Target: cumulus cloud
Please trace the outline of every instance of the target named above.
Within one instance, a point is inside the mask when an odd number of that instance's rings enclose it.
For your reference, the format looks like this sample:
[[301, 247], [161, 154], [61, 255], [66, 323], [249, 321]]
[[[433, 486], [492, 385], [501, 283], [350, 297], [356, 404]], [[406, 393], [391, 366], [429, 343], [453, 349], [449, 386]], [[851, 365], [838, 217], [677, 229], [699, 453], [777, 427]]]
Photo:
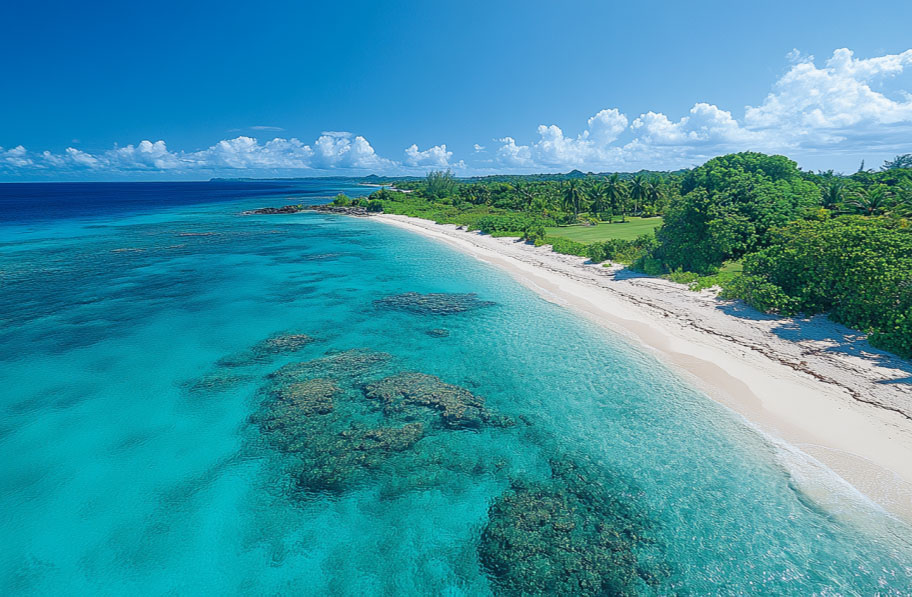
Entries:
[[29, 158], [27, 150], [21, 145], [7, 150], [5, 150], [0, 146], [0, 164], [5, 164], [12, 167], [18, 168], [22, 168], [30, 166], [34, 164], [33, 160]]
[[912, 65], [912, 48], [902, 53], [866, 59], [857, 59], [850, 50], [844, 48], [835, 51], [823, 68], [816, 67], [812, 59], [799, 61], [779, 80], [760, 106], [746, 108], [745, 124], [751, 128], [780, 129], [796, 128], [811, 131], [818, 129], [837, 130], [862, 124], [881, 125], [912, 121], [912, 98], [905, 92], [895, 99], [871, 88], [873, 83], [901, 74], [906, 66]]
[[343, 169], [384, 171], [394, 169], [399, 165], [395, 162], [379, 156], [365, 138], [345, 132], [328, 131], [321, 134], [311, 146], [295, 138], [275, 138], [263, 144], [253, 137], [243, 136], [222, 140], [202, 151], [171, 151], [163, 140], [153, 142], [148, 140], [100, 152], [92, 153], [69, 146], [61, 155], [47, 151], [33, 154], [21, 146], [6, 150], [0, 149], [0, 168], [15, 169], [91, 170], [96, 171], [128, 172], [132, 171], [255, 170], [311, 169], [322, 170]]
[[628, 118], [616, 109], [605, 109], [588, 119], [587, 128], [575, 137], [565, 135], [561, 128], [556, 125], [540, 125], [537, 130], [539, 139], [527, 146], [517, 145], [513, 137], [505, 137], [500, 140], [502, 144], [497, 153], [498, 159], [508, 166], [527, 167], [537, 165], [553, 167], [562, 167], [569, 164], [578, 165], [609, 162], [619, 150], [611, 145], [628, 126]]
[[[473, 160], [477, 168], [525, 171], [579, 168], [596, 171], [690, 166], [720, 153], [748, 150], [782, 152], [792, 156], [842, 154], [853, 159], [862, 152], [906, 153], [912, 136], [912, 95], [907, 91], [909, 80], [900, 78], [912, 64], [912, 50], [869, 58], [857, 58], [849, 49], [838, 49], [821, 65], [796, 49], [786, 55], [786, 72], [774, 82], [765, 98], [738, 111], [706, 101], [695, 102], [688, 112], [673, 115], [647, 110], [631, 118], [616, 108], [601, 109], [576, 130], [567, 132], [556, 124], [541, 124], [524, 144], [516, 134], [500, 137], [492, 147], [474, 144]], [[172, 150], [163, 140], [142, 142], [95, 152], [69, 147], [61, 153], [31, 152], [21, 145], [6, 149], [0, 147], [0, 171], [70, 171], [155, 172], [265, 170], [415, 172], [421, 169], [467, 168], [444, 143], [421, 150], [416, 143], [406, 148], [400, 161], [379, 156], [366, 138], [347, 132], [329, 130], [308, 144], [294, 138], [277, 137], [264, 143], [247, 134], [224, 140], [196, 151]], [[278, 131], [279, 127], [256, 125], [247, 130]]]
[[433, 146], [424, 151], [420, 151], [417, 144], [413, 144], [405, 150], [405, 165], [412, 167], [437, 167], [441, 168], [458, 167], [465, 167], [464, 162], [460, 161], [454, 164], [450, 161], [453, 155], [453, 151], [448, 151], [445, 144]]
[[881, 88], [883, 82], [898, 77], [912, 62], [912, 51], [865, 59], [856, 58], [849, 49], [838, 49], [822, 67], [815, 66], [814, 58], [794, 50], [787, 55], [790, 67], [759, 106], [746, 106], [741, 120], [730, 111], [707, 102], [696, 102], [686, 115], [673, 119], [663, 113], [648, 111], [633, 119], [629, 126], [627, 117], [616, 109], [602, 110], [588, 120], [586, 128], [576, 136], [567, 136], [558, 125], [539, 125], [538, 138], [527, 145], [519, 145], [513, 137], [503, 137], [496, 152], [497, 160], [502, 166], [517, 168], [577, 168], [606, 169], [632, 167], [679, 167], [728, 151], [755, 150], [799, 153], [860, 151], [880, 148], [884, 150], [908, 147], [908, 136], [912, 129], [912, 95], [903, 89], [891, 94]]

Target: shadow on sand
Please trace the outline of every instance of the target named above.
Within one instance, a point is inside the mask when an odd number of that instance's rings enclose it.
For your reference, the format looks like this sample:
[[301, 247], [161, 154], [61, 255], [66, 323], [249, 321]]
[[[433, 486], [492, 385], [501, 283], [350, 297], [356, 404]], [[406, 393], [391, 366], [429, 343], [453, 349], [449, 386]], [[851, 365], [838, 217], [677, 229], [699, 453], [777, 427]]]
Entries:
[[808, 341], [822, 343], [826, 345], [811, 351], [820, 352], [841, 353], [863, 359], [875, 366], [899, 370], [910, 375], [878, 380], [878, 384], [900, 384], [912, 386], [912, 362], [871, 346], [865, 334], [829, 320], [825, 315], [806, 317], [785, 318], [760, 312], [740, 301], [720, 301], [717, 308], [727, 314], [739, 318], [757, 321], [779, 321], [778, 325], [771, 328], [772, 333], [785, 340], [797, 343]]

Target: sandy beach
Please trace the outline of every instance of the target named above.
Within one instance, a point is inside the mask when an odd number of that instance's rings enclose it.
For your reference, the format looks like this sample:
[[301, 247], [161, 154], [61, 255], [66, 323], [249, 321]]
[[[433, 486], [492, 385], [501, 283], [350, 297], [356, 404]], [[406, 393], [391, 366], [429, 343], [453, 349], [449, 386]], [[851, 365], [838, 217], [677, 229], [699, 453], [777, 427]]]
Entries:
[[821, 316], [808, 319], [770, 317], [738, 302], [718, 300], [711, 291], [691, 292], [684, 286], [666, 280], [641, 276], [620, 267], [606, 267], [508, 238], [496, 238], [421, 219], [381, 214], [378, 220], [436, 239], [504, 270], [548, 300], [567, 306], [653, 353], [718, 402], [730, 408], [787, 450], [799, 450], [807, 464], [831, 470], [877, 505], [912, 523], [912, 364], [873, 348], [860, 335]]

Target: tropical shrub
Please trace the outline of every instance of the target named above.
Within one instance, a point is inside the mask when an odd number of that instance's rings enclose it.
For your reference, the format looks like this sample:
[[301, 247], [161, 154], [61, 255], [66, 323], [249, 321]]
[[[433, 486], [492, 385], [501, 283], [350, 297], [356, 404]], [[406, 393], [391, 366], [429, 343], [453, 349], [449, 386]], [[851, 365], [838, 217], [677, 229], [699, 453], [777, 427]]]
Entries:
[[845, 216], [827, 221], [798, 221], [774, 232], [772, 245], [744, 258], [744, 275], [726, 285], [724, 296], [741, 298], [760, 310], [785, 315], [827, 313], [836, 321], [871, 334], [872, 343], [907, 357], [912, 355], [912, 232], [887, 219]]

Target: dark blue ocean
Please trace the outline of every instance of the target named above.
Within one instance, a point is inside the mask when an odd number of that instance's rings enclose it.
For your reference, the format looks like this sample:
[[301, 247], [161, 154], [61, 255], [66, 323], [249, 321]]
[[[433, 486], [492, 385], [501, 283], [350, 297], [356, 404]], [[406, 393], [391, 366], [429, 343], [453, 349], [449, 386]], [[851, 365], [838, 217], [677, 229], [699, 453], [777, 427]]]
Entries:
[[517, 595], [508, 578], [570, 578], [607, 569], [594, 553], [620, 554], [612, 564], [629, 595], [912, 595], [912, 550], [909, 530], [803, 455], [774, 444], [644, 352], [521, 286], [502, 272], [440, 244], [373, 220], [312, 213], [272, 216], [241, 215], [253, 207], [324, 202], [337, 193], [368, 194], [372, 189], [340, 180], [252, 182], [0, 185], [0, 595]]

